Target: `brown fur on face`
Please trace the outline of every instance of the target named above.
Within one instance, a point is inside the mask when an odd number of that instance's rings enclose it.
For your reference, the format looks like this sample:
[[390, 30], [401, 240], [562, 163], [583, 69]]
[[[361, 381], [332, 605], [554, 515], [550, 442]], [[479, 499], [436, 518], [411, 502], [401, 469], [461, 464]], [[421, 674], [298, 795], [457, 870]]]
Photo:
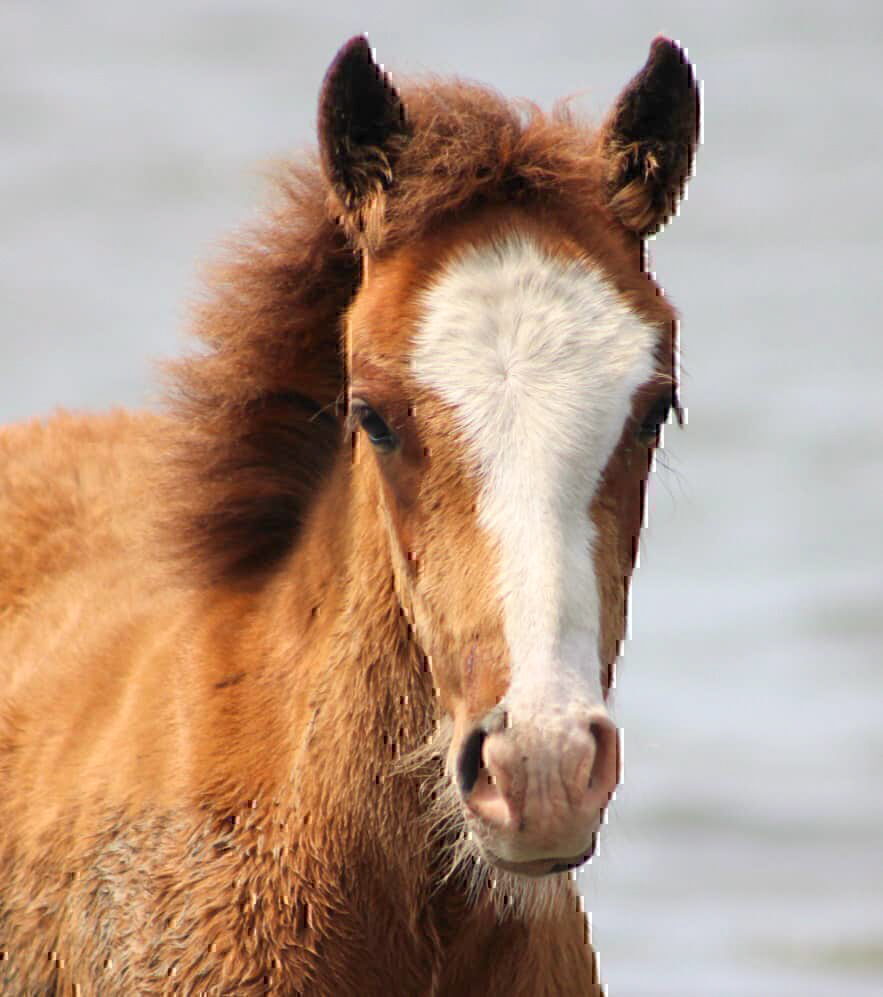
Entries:
[[596, 131], [575, 119], [563, 104], [549, 116], [530, 103], [511, 104], [489, 89], [458, 81], [430, 80], [425, 85], [401, 89], [411, 137], [397, 152], [394, 183], [376, 195], [366, 216], [351, 217], [333, 182], [312, 165], [297, 164], [280, 171], [277, 199], [266, 221], [230, 250], [227, 260], [208, 271], [214, 294], [196, 311], [196, 332], [208, 349], [207, 355], [169, 365], [180, 429], [173, 440], [173, 482], [167, 496], [171, 537], [185, 564], [204, 579], [249, 582], [266, 574], [296, 541], [308, 506], [328, 470], [340, 436], [339, 401], [343, 397], [346, 375], [340, 349], [340, 316], [357, 291], [360, 265], [344, 232], [355, 244], [380, 257], [417, 242], [445, 223], [487, 206], [523, 205], [578, 230], [578, 240], [594, 255], [598, 240], [621, 248], [609, 274], [641, 307], [647, 296], [640, 292], [641, 241], [619, 222], [609, 195], [611, 129]]
[[612, 684], [614, 668], [627, 628], [627, 612], [629, 587], [636, 560], [646, 498], [647, 480], [652, 461], [654, 444], [650, 445], [635, 434], [645, 414], [657, 399], [671, 391], [671, 377], [661, 371], [636, 395], [632, 418], [625, 426], [620, 442], [607, 464], [600, 487], [594, 498], [589, 512], [596, 527], [595, 568], [600, 587], [600, 600], [602, 611], [599, 655], [603, 670], [602, 685], [606, 696]]
[[[388, 524], [398, 591], [422, 648], [429, 654], [443, 712], [464, 711], [475, 722], [499, 700], [507, 680], [508, 664], [493, 571], [496, 556], [476, 522], [477, 481], [458, 440], [451, 414], [414, 382], [409, 367], [410, 341], [419, 319], [419, 295], [458, 241], [445, 232], [419, 246], [371, 263], [367, 281], [348, 315], [348, 337], [352, 359], [351, 394], [373, 406], [400, 436], [401, 449], [386, 455], [373, 454], [367, 440], [359, 439], [356, 459], [372, 477]], [[467, 663], [479, 653], [488, 666], [471, 672], [477, 680], [465, 683]], [[476, 230], [482, 224], [478, 219], [468, 229]]]
[[502, 631], [496, 579], [496, 551], [475, 520], [478, 471], [467, 462], [453, 418], [440, 401], [414, 384], [406, 360], [420, 317], [420, 296], [452, 255], [511, 231], [526, 233], [563, 259], [588, 257], [598, 264], [638, 313], [659, 329], [656, 373], [636, 397], [633, 416], [607, 466], [591, 510], [598, 537], [595, 559], [602, 609], [600, 657], [605, 671], [605, 690], [624, 633], [627, 592], [637, 548], [651, 449], [635, 437], [647, 409], [672, 387], [674, 314], [642, 267], [641, 255], [620, 231], [604, 229], [592, 215], [575, 220], [548, 209], [541, 214], [531, 207], [491, 206], [475, 209], [467, 219], [442, 225], [415, 247], [407, 247], [368, 261], [366, 285], [356, 299], [348, 317], [353, 396], [372, 405], [401, 437], [401, 449], [394, 454], [374, 455], [364, 437], [358, 440], [358, 460], [377, 470], [382, 505], [390, 521], [392, 546], [396, 549], [400, 592], [425, 651], [433, 656], [442, 709], [458, 716], [458, 728], [467, 731], [502, 698], [509, 684], [508, 650]]
[[[398, 764], [427, 744], [444, 711], [480, 716], [505, 684], [505, 658], [492, 580], [493, 551], [475, 527], [475, 497], [449, 414], [409, 381], [407, 336], [416, 318], [415, 294], [448, 249], [475, 237], [495, 212], [496, 224], [527, 226], [561, 249], [588, 253], [640, 314], [664, 330], [672, 315], [640, 265], [642, 244], [609, 204], [605, 136], [558, 114], [518, 108], [479, 86], [434, 82], [402, 91], [409, 133], [388, 183], [367, 183], [357, 217], [339, 190], [366, 172], [325, 177], [313, 162], [283, 172], [277, 204], [266, 221], [212, 272], [212, 295], [195, 314], [204, 352], [173, 365], [171, 416], [57, 417], [0, 432], [0, 866], [0, 989], [5, 993], [377, 994], [601, 994], [585, 921], [571, 881], [561, 876], [511, 895], [479, 865], [473, 893], [461, 876], [445, 877], [458, 826], [434, 826], [426, 773]], [[592, 511], [599, 530], [598, 571], [614, 582], [630, 573], [646, 457], [624, 436]], [[385, 464], [352, 436], [341, 416], [348, 379], [387, 415], [405, 442], [401, 455]], [[615, 643], [623, 589], [612, 582], [605, 600], [605, 645]]]

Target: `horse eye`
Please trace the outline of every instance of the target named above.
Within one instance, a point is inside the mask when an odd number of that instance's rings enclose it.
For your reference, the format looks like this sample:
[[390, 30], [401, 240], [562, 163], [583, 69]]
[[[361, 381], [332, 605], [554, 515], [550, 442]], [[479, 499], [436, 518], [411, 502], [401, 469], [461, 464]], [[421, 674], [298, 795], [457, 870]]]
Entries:
[[658, 399], [651, 408], [640, 425], [637, 435], [642, 442], [649, 444], [655, 443], [662, 427], [668, 419], [674, 404], [674, 398], [671, 394]]
[[398, 440], [396, 436], [386, 423], [375, 410], [364, 404], [358, 404], [354, 409], [354, 413], [359, 423], [374, 447], [382, 452], [389, 452], [397, 446]]

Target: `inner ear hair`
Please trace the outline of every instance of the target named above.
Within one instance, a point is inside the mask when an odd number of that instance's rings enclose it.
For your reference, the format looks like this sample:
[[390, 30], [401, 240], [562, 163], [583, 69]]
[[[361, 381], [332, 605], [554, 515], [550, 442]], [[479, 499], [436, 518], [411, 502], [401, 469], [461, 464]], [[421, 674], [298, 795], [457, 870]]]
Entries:
[[374, 60], [370, 46], [364, 36], [357, 36], [345, 44], [338, 52], [326, 74], [320, 97], [318, 123], [320, 151], [323, 168], [341, 204], [344, 214], [356, 221], [369, 210], [369, 204], [392, 183], [395, 161], [407, 137], [408, 128], [401, 99], [384, 71]]
[[648, 236], [658, 230], [674, 213], [691, 170], [699, 132], [699, 91], [692, 68], [684, 52], [672, 41], [661, 36], [654, 39], [645, 65], [623, 90], [604, 128], [604, 153], [607, 160], [606, 179], [610, 207], [625, 226], [641, 236]]

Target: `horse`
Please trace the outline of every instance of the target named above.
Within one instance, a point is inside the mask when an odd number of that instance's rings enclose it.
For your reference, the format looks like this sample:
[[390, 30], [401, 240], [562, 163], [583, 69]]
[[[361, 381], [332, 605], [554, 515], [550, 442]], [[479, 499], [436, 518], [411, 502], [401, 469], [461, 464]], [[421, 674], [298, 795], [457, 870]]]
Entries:
[[572, 870], [589, 859], [619, 776], [619, 737], [609, 700], [643, 514], [645, 485], [663, 424], [677, 411], [676, 314], [647, 268], [646, 242], [677, 210], [698, 144], [699, 87], [683, 49], [661, 36], [600, 125], [582, 123], [564, 104], [547, 113], [460, 79], [394, 83], [360, 35], [339, 50], [320, 88], [317, 153], [279, 168], [274, 204], [216, 263], [192, 320], [201, 346], [167, 366], [168, 404], [162, 413], [57, 414], [5, 429], [0, 437], [0, 777], [0, 980], [5, 994], [600, 995], [598, 968]]

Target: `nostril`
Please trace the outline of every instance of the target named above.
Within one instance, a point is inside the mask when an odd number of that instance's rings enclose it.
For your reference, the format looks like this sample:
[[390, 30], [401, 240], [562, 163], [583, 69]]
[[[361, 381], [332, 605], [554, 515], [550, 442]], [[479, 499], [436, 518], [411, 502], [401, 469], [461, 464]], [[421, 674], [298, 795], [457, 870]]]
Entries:
[[595, 743], [595, 754], [590, 773], [588, 787], [593, 790], [600, 791], [611, 795], [619, 781], [619, 751], [618, 730], [610, 720], [596, 720], [591, 723], [589, 728]]
[[465, 798], [472, 792], [478, 777], [482, 764], [482, 749], [487, 736], [487, 732], [478, 726], [466, 739], [461, 749], [457, 765], [457, 778], [459, 787]]

